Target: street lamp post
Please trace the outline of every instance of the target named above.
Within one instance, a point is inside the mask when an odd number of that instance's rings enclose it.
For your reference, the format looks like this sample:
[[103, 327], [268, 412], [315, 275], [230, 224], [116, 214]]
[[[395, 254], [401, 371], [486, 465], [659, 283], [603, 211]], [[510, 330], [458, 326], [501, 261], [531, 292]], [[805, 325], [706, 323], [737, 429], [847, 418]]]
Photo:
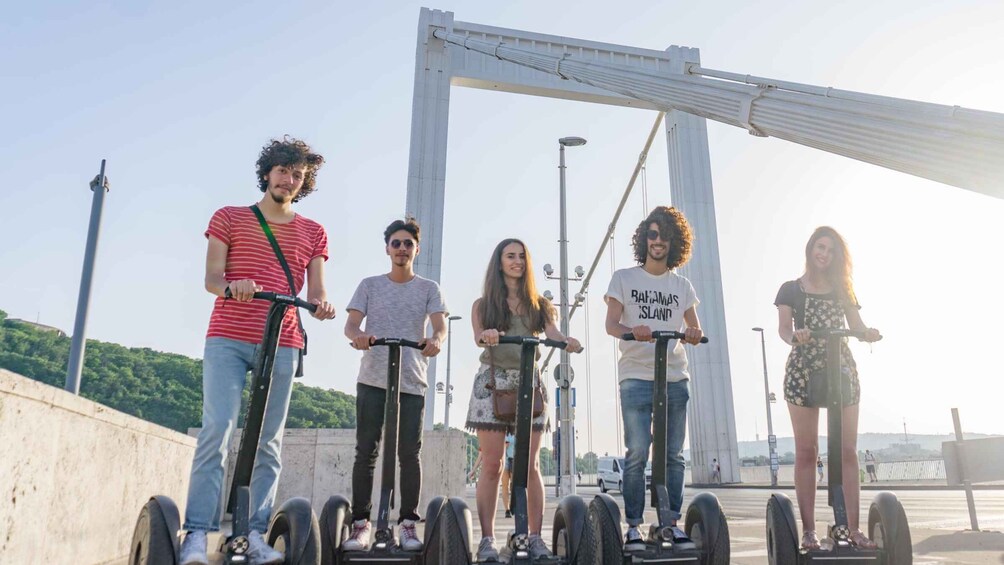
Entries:
[[[573, 477], [575, 476], [574, 433], [574, 423], [571, 417], [571, 405], [569, 359], [569, 352], [563, 349], [560, 353], [560, 357], [558, 386], [560, 390], [559, 421], [561, 455], [560, 460], [561, 469], [560, 486], [560, 494], [564, 496], [575, 494], [576, 486]], [[559, 166], [560, 188], [559, 194], [560, 232], [560, 301], [561, 331], [566, 337], [569, 333], [569, 315], [567, 237], [565, 158], [565, 147], [586, 145], [586, 140], [580, 137], [564, 137], [559, 140]]]
[[446, 395], [445, 405], [444, 428], [449, 431], [450, 409], [452, 401], [452, 392], [453, 388], [450, 381], [451, 355], [451, 346], [452, 322], [463, 318], [460, 316], [448, 316], [448, 323], [447, 350], [446, 385], [445, 397]]
[[763, 369], [764, 374], [766, 407], [768, 431], [768, 440], [770, 461], [771, 479], [771, 486], [777, 486], [777, 467], [776, 444], [776, 439], [773, 433], [771, 410], [771, 395], [769, 389], [769, 383], [767, 370], [764, 329], [760, 327], [754, 327], [752, 330], [760, 333], [762, 349]]

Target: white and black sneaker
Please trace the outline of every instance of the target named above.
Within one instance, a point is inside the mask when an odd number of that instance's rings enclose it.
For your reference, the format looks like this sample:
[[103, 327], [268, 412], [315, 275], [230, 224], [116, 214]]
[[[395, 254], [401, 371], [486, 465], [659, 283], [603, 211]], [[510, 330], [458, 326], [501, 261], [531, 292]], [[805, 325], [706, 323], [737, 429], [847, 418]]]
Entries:
[[673, 535], [673, 545], [679, 549], [696, 549], [696, 544], [687, 536], [685, 532], [676, 525], [672, 525], [671, 528]]
[[495, 546], [495, 540], [491, 537], [483, 537], [479, 544], [477, 552], [477, 562], [495, 562], [499, 561], [499, 553]]
[[624, 550], [627, 551], [637, 551], [645, 549], [645, 542], [639, 529], [636, 525], [631, 527], [629, 527], [625, 535]]

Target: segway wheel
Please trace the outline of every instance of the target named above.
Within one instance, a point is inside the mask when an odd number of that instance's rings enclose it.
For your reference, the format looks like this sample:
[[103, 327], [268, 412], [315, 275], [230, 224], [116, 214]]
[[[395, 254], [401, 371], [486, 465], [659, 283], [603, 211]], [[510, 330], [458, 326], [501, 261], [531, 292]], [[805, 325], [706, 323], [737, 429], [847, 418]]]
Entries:
[[270, 525], [267, 538], [268, 543], [285, 554], [285, 565], [319, 565], [321, 561], [321, 539], [318, 522], [307, 499], [298, 497], [286, 501], [275, 514]]
[[176, 557], [179, 551], [177, 533], [180, 529], [179, 520], [179, 512], [173, 502], [166, 497], [159, 496], [150, 499], [144, 506], [136, 522], [130, 548], [129, 565], [174, 565], [177, 561]]
[[344, 496], [336, 495], [330, 497], [323, 508], [319, 523], [321, 550], [321, 565], [337, 565], [341, 564], [339, 549], [344, 541], [348, 537], [351, 519], [350, 508], [350, 503]]
[[685, 524], [685, 533], [691, 538], [702, 555], [702, 564], [707, 565], [728, 565], [730, 558], [730, 536], [726, 517], [717, 498], [714, 494], [705, 492], [697, 495], [691, 502], [687, 510]]
[[868, 522], [868, 535], [885, 554], [887, 565], [912, 565], [912, 541], [908, 522], [902, 505], [895, 495], [889, 492], [881, 492], [874, 499], [869, 509]]
[[467, 565], [471, 563], [470, 540], [473, 535], [471, 513], [465, 502], [459, 498], [450, 498], [436, 497], [429, 504], [426, 516], [426, 528], [424, 552], [424, 565]]
[[775, 494], [768, 500], [766, 515], [766, 535], [768, 554], [768, 561], [770, 565], [783, 565], [796, 563], [798, 554], [798, 537], [794, 511], [791, 500], [785, 494]]
[[577, 565], [599, 565], [623, 563], [623, 541], [621, 537], [620, 511], [612, 496], [601, 494], [594, 497], [588, 506], [586, 522], [583, 533], [582, 542], [577, 552]]
[[574, 494], [563, 498], [559, 503], [554, 516], [552, 532], [552, 551], [556, 556], [564, 558], [566, 563], [571, 564], [580, 563], [577, 559], [579, 550], [582, 546], [583, 535], [586, 527], [588, 510], [582, 498]]

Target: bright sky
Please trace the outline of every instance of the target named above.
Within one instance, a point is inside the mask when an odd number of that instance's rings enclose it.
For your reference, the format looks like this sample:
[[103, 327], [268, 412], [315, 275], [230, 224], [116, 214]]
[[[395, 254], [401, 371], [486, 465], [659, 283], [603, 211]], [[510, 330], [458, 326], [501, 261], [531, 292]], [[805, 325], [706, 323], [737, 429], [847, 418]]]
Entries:
[[[0, 164], [11, 178], [0, 198], [8, 240], [0, 252], [0, 310], [72, 331], [91, 197], [86, 185], [106, 157], [112, 186], [106, 202], [88, 332], [90, 338], [200, 357], [212, 299], [202, 288], [206, 224], [215, 208], [257, 201], [253, 161], [267, 139], [287, 133], [305, 139], [327, 157], [316, 192], [296, 210], [326, 225], [331, 244], [327, 273], [329, 299], [340, 307], [335, 322], [307, 321], [311, 342], [305, 383], [354, 393], [358, 357], [342, 336], [344, 306], [361, 278], [389, 270], [380, 232], [404, 211], [418, 2], [320, 3], [113, 2], [21, 2], [6, 8], [0, 29], [0, 118], [7, 133], [0, 143]], [[752, 326], [765, 326], [771, 388], [781, 397], [786, 347], [776, 335], [775, 295], [780, 284], [801, 274], [804, 242], [816, 225], [833, 225], [851, 245], [863, 319], [887, 336], [876, 346], [853, 345], [863, 384], [860, 430], [919, 433], [946, 433], [952, 429], [950, 408], [959, 407], [966, 431], [1002, 434], [1000, 348], [1000, 242], [1004, 241], [1003, 201], [710, 122], [708, 126], [728, 329], [706, 328], [712, 338], [728, 337], [739, 440], [766, 435], [760, 341]], [[699, 47], [705, 67], [1002, 113], [1004, 3], [963, 1], [927, 6], [912, 1], [815, 3], [745, 2], [597, 2], [453, 2], [429, 7], [453, 11], [457, 20], [655, 49], [675, 44]], [[492, 248], [504, 236], [521, 236], [533, 252], [540, 286], [557, 294], [557, 282], [543, 282], [542, 264], [557, 264], [558, 137], [585, 136], [589, 145], [568, 150], [570, 263], [589, 266], [656, 113], [458, 88], [452, 89], [442, 286], [452, 310], [465, 318], [454, 324], [452, 379], [457, 391], [450, 424], [462, 425], [477, 361], [468, 318]], [[603, 296], [611, 272], [605, 257], [591, 287], [589, 356], [574, 357], [579, 393], [579, 452], [615, 450], [613, 343], [602, 330]], [[669, 202], [665, 137], [659, 135], [650, 154], [647, 181], [648, 206]], [[616, 267], [631, 266], [628, 232], [644, 214], [639, 183], [616, 236]], [[586, 435], [586, 359], [591, 373], [593, 437]], [[790, 436], [790, 424], [782, 401], [774, 409], [775, 433]], [[582, 312], [572, 321], [573, 334], [586, 341]]]

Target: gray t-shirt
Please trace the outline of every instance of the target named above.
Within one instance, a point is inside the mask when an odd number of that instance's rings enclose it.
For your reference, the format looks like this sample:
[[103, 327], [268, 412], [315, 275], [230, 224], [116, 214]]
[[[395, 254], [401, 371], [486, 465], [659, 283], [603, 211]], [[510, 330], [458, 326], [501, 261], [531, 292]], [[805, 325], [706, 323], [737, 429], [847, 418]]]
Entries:
[[[416, 275], [412, 280], [406, 283], [395, 283], [385, 274], [362, 279], [346, 310], [357, 310], [365, 316], [364, 331], [378, 338], [399, 338], [417, 341], [424, 339], [428, 318], [431, 314], [448, 312], [437, 282]], [[424, 396], [426, 392], [428, 359], [415, 349], [403, 347], [401, 369], [401, 393]], [[361, 384], [386, 389], [389, 348], [380, 345], [363, 353], [358, 379]]]

